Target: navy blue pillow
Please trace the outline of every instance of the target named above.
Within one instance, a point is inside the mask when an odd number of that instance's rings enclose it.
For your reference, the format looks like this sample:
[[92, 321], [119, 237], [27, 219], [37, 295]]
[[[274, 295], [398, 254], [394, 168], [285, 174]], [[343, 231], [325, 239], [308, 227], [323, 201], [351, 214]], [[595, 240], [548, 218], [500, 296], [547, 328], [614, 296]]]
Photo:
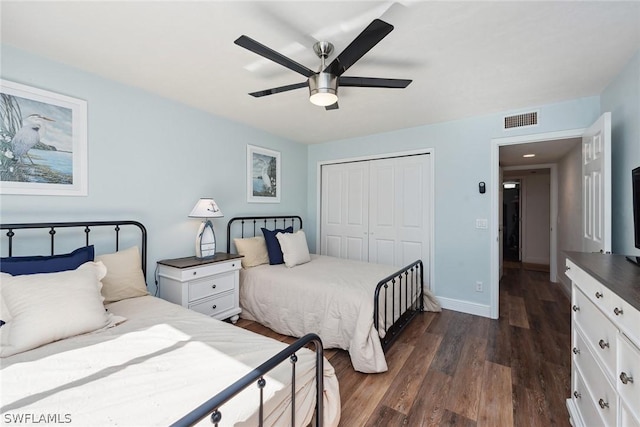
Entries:
[[15, 276], [42, 273], [49, 273], [74, 270], [83, 264], [90, 261], [94, 261], [94, 245], [79, 248], [70, 253], [50, 256], [34, 256], [6, 257], [0, 258], [0, 271]]
[[275, 235], [281, 232], [284, 233], [293, 233], [293, 227], [291, 226], [285, 229], [281, 229], [269, 230], [265, 228], [261, 228], [264, 236], [268, 254], [269, 260], [270, 265], [275, 265], [284, 263], [283, 255], [280, 244]]

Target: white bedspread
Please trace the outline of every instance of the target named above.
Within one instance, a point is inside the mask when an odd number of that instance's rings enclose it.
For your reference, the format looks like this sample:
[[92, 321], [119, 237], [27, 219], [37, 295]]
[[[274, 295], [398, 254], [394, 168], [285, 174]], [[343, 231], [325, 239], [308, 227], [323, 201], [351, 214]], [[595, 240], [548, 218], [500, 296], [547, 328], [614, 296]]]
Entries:
[[[284, 348], [284, 344], [150, 296], [116, 302], [108, 306], [109, 310], [128, 319], [125, 323], [108, 330], [67, 339], [1, 360], [1, 411], [3, 423], [17, 424], [18, 417], [31, 417], [31, 421], [22, 424], [43, 424], [41, 417], [53, 417], [73, 425], [96, 426], [111, 425], [128, 426], [167, 425], [177, 420]], [[265, 397], [275, 397], [265, 405], [266, 425], [290, 425], [290, 390], [291, 364], [287, 362], [267, 377]], [[315, 354], [304, 349], [298, 352], [296, 390], [297, 424], [306, 426], [311, 418], [315, 403]], [[222, 425], [255, 426], [258, 390], [251, 386], [243, 395], [222, 407]], [[326, 425], [335, 426], [339, 422], [340, 402], [337, 379], [332, 366], [324, 360], [324, 417]], [[201, 424], [212, 425], [206, 417]]]
[[[396, 272], [398, 268], [393, 266], [367, 263], [311, 254], [312, 261], [292, 268], [281, 265], [264, 265], [240, 270], [240, 302], [243, 310], [241, 316], [261, 323], [282, 334], [299, 337], [313, 332], [320, 336], [326, 348], [339, 348], [348, 350], [354, 369], [366, 373], [385, 372], [387, 367], [379, 336], [373, 325], [374, 295], [375, 287], [380, 280]], [[392, 323], [390, 315], [387, 323]]]

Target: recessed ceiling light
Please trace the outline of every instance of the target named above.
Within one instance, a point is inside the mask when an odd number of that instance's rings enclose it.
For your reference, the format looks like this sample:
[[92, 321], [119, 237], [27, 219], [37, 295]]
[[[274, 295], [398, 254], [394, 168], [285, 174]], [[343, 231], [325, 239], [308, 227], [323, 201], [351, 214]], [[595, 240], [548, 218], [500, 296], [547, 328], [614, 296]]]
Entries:
[[526, 154], [522, 156], [525, 158], [530, 158], [535, 157], [535, 154]]

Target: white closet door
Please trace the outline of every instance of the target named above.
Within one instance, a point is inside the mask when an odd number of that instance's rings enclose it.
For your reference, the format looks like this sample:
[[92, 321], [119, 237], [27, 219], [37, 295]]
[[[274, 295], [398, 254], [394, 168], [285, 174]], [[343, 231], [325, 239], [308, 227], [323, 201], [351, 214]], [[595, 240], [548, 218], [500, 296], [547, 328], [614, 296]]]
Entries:
[[370, 161], [370, 179], [371, 183], [369, 209], [369, 262], [403, 266], [418, 259], [429, 260], [429, 234], [430, 214], [429, 203], [431, 199], [429, 182], [430, 176], [430, 164], [428, 154]]
[[321, 224], [321, 254], [343, 258], [365, 261], [369, 260], [368, 246], [369, 184], [369, 166], [367, 162], [350, 163], [327, 165], [322, 165]]

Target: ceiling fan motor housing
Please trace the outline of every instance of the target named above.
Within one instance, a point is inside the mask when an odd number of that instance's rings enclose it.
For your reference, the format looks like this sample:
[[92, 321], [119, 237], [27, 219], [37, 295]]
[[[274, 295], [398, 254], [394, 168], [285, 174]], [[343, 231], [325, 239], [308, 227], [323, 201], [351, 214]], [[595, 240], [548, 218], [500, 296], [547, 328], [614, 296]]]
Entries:
[[323, 106], [330, 105], [336, 102], [337, 98], [338, 82], [338, 77], [330, 73], [320, 72], [308, 78], [310, 94], [312, 101], [318, 97], [318, 100], [327, 99], [327, 102], [332, 101], [329, 103], [317, 104]]

